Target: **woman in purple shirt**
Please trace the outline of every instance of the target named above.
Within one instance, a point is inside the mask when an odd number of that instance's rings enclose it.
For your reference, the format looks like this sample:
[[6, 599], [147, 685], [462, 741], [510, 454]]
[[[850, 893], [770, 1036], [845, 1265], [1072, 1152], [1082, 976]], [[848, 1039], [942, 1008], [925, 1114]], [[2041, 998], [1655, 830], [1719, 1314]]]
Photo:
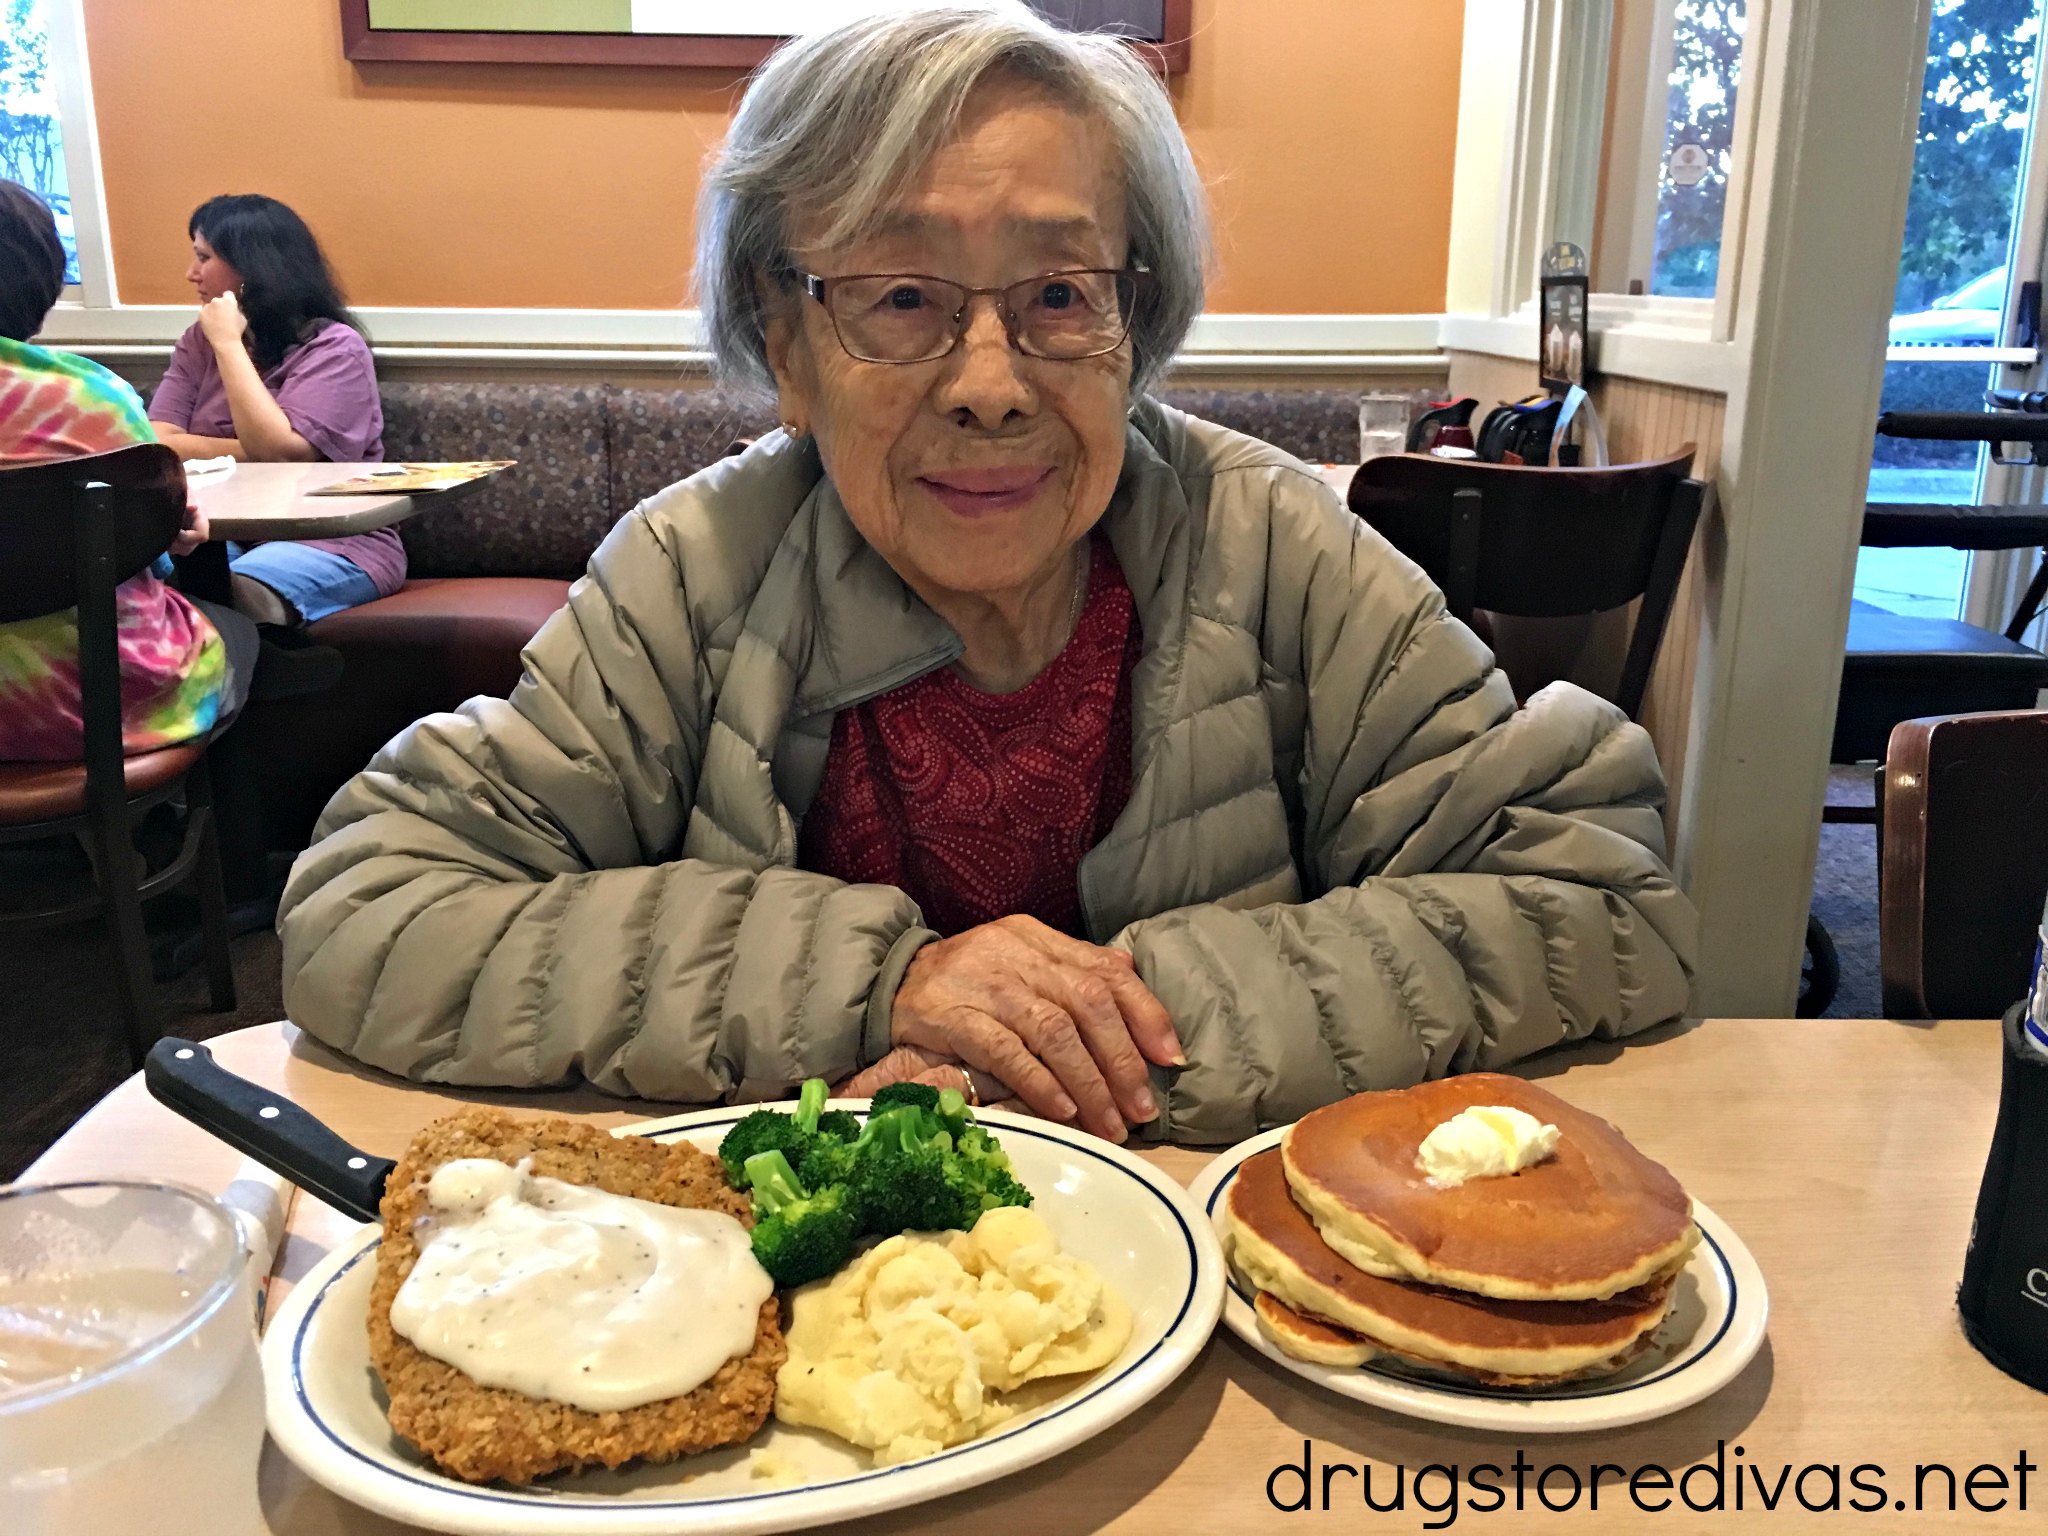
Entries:
[[[180, 337], [147, 412], [158, 438], [189, 460], [228, 455], [242, 461], [382, 461], [382, 415], [371, 353], [310, 230], [292, 209], [266, 196], [232, 195], [213, 198], [195, 210], [189, 225], [194, 257], [186, 275], [201, 299], [200, 319]], [[343, 538], [229, 546], [236, 606], [260, 622], [298, 625], [397, 591], [405, 579], [405, 550], [395, 527]]]

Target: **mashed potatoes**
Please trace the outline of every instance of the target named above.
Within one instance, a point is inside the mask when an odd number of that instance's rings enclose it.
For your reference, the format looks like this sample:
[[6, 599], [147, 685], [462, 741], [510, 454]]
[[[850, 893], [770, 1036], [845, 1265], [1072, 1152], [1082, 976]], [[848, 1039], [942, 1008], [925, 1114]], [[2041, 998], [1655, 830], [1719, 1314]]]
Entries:
[[988, 1211], [970, 1233], [906, 1234], [884, 1240], [834, 1277], [793, 1293], [786, 1337], [790, 1353], [777, 1378], [775, 1414], [784, 1423], [821, 1428], [874, 1452], [879, 1465], [911, 1460], [974, 1437], [1019, 1412], [1001, 1396], [1032, 1380], [1096, 1369], [1119, 1355], [1132, 1330], [1129, 1309], [1088, 1263], [1062, 1255], [1044, 1221], [1027, 1208]]

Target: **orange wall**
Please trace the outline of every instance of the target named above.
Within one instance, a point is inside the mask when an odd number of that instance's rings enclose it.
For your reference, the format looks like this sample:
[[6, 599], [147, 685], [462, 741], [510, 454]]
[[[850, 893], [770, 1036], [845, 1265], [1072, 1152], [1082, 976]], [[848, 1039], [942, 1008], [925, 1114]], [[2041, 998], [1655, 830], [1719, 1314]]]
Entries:
[[[698, 164], [724, 130], [741, 78], [725, 72], [523, 66], [352, 65], [341, 56], [337, 0], [85, 0], [117, 283], [124, 302], [185, 303], [186, 219], [196, 203], [220, 191], [263, 191], [293, 204], [317, 230], [355, 303], [377, 306], [660, 308], [685, 302]], [[1172, 84], [1177, 107], [1215, 200], [1220, 265], [1209, 308], [1217, 312], [1399, 313], [1443, 308], [1460, 44], [1460, 7], [1440, 0], [1196, 0], [1193, 70]]]

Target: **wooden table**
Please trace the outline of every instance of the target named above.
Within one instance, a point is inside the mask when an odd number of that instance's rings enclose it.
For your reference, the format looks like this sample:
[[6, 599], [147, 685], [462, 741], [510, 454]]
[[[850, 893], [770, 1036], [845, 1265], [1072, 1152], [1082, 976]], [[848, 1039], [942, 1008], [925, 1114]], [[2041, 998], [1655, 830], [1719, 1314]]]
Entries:
[[372, 463], [238, 463], [231, 471], [192, 477], [187, 481], [190, 498], [208, 518], [212, 539], [243, 541], [335, 537], [372, 531], [399, 522], [430, 503], [431, 497], [404, 494], [327, 497], [310, 497], [308, 493], [326, 485], [391, 466]]
[[327, 538], [370, 532], [402, 521], [449, 493], [311, 497], [308, 492], [340, 480], [388, 467], [379, 463], [238, 463], [229, 471], [189, 478], [187, 495], [208, 519], [210, 540], [179, 560], [180, 583], [191, 595], [229, 607], [233, 601], [227, 542]]
[[[1995, 1108], [2000, 1066], [1996, 1024], [1728, 1020], [1675, 1028], [1630, 1046], [1576, 1046], [1528, 1066], [1571, 1101], [1615, 1121], [1737, 1230], [1771, 1286], [1770, 1340], [1753, 1364], [1716, 1398], [1656, 1423], [1594, 1435], [1529, 1438], [1525, 1520], [1572, 1533], [1597, 1526], [1673, 1529], [1742, 1517], [1692, 1514], [1679, 1502], [1652, 1519], [1635, 1508], [1614, 1471], [1599, 1480], [1599, 1509], [1546, 1514], [1534, 1487], [1543, 1467], [1659, 1464], [1675, 1473], [1723, 1454], [1775, 1482], [1781, 1466], [1839, 1465], [1842, 1500], [1870, 1498], [1848, 1482], [1858, 1463], [1882, 1467], [1887, 1497], [1909, 1501], [1882, 1528], [1966, 1521], [1970, 1529], [2039, 1529], [2048, 1497], [2048, 1399], [1999, 1373], [1970, 1349], [1955, 1324], [1953, 1296]], [[1495, 1463], [1506, 1471], [1510, 1518], [1516, 1445], [1497, 1435], [1434, 1427], [1327, 1395], [1271, 1366], [1221, 1329], [1201, 1360], [1165, 1393], [1093, 1443], [1006, 1481], [929, 1505], [831, 1528], [855, 1536], [907, 1529], [981, 1536], [1024, 1529], [1041, 1536], [1104, 1530], [1191, 1533], [1297, 1528], [1418, 1530], [1445, 1517], [1416, 1507], [1378, 1518], [1362, 1506], [1359, 1476], [1336, 1474], [1328, 1513], [1282, 1516], [1268, 1501], [1268, 1478], [1311, 1448], [1319, 1484], [1329, 1464], [1371, 1467], [1375, 1500], [1389, 1501], [1394, 1465]], [[345, 1061], [283, 1024], [231, 1033], [210, 1043], [223, 1065], [291, 1096], [366, 1150], [395, 1156], [416, 1128], [462, 1097], [622, 1124], [660, 1110], [592, 1095], [459, 1095], [406, 1087]], [[150, 1174], [220, 1189], [240, 1158], [159, 1107], [133, 1078], [96, 1107], [29, 1171], [29, 1179]], [[275, 1532], [380, 1536], [402, 1529], [331, 1497], [266, 1448], [265, 1505]], [[304, 1274], [352, 1225], [303, 1194], [293, 1204], [279, 1283]], [[1860, 1522], [1799, 1508], [1789, 1480], [1777, 1512], [1764, 1517], [1746, 1484], [1746, 1511], [1772, 1528]], [[1931, 1471], [1923, 1483], [1930, 1517], [1911, 1512], [1916, 1465], [1953, 1467], [1959, 1513], [1949, 1516], [1946, 1478]], [[1170, 1147], [1145, 1154], [1175, 1178], [1191, 1179], [1208, 1154]], [[1972, 1513], [1964, 1489], [1973, 1467], [2003, 1467], [2004, 1495], [1982, 1474], [1977, 1497], [2002, 1512]], [[1461, 1504], [1457, 1529], [1487, 1529], [1486, 1511]], [[2015, 1507], [2020, 1453], [2028, 1457], [2027, 1514]], [[1441, 1505], [1444, 1474], [1429, 1473], [1424, 1497]], [[1825, 1501], [1824, 1473], [1806, 1473], [1807, 1496]], [[1273, 1487], [1291, 1501], [1301, 1479], [1282, 1473]], [[1569, 1487], [1560, 1473], [1547, 1485], [1560, 1503]], [[1704, 1472], [1690, 1485], [1702, 1499], [1710, 1492]]]

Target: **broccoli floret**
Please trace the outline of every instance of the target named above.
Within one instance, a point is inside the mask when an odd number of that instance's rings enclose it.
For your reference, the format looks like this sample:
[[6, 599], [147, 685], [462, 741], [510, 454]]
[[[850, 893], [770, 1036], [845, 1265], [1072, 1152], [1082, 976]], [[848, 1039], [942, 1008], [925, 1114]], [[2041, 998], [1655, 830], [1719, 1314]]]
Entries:
[[926, 1111], [936, 1111], [940, 1096], [939, 1091], [926, 1084], [910, 1082], [900, 1082], [887, 1085], [876, 1091], [871, 1100], [871, 1117], [893, 1107], [906, 1106]]
[[1002, 1206], [1029, 1206], [1034, 1198], [1016, 1177], [1007, 1154], [991, 1135], [979, 1124], [970, 1124], [960, 1135], [952, 1165], [952, 1183], [963, 1205], [964, 1227], [970, 1228], [982, 1212]]
[[[734, 1188], [744, 1191], [749, 1187], [744, 1170], [747, 1159], [767, 1150], [781, 1150], [793, 1168], [801, 1166], [825, 1117], [822, 1113], [829, 1089], [822, 1079], [810, 1079], [803, 1085], [795, 1111], [789, 1114], [766, 1108], [751, 1112], [735, 1125], [720, 1144], [719, 1154]], [[836, 1112], [852, 1122], [851, 1114]]]
[[807, 1189], [817, 1190], [828, 1186], [845, 1184], [851, 1179], [856, 1160], [856, 1139], [841, 1140], [825, 1135], [822, 1126], [820, 1134], [814, 1137], [799, 1162], [794, 1165], [799, 1179]]
[[753, 1254], [779, 1286], [797, 1286], [832, 1274], [851, 1260], [857, 1227], [847, 1204], [847, 1189], [839, 1184], [808, 1193], [780, 1150], [768, 1150], [750, 1159], [744, 1170], [752, 1187], [757, 1220], [752, 1234]]
[[735, 1184], [755, 1190], [756, 1254], [779, 1284], [798, 1284], [843, 1266], [856, 1236], [971, 1228], [984, 1212], [999, 1206], [1031, 1204], [1032, 1196], [1016, 1177], [1003, 1148], [972, 1117], [961, 1094], [916, 1084], [895, 1084], [880, 1091], [864, 1129], [848, 1112], [823, 1113], [824, 1084], [807, 1082], [795, 1115], [750, 1116], [726, 1139], [725, 1156], [742, 1129], [761, 1121], [750, 1133], [764, 1143], [736, 1171]]
[[858, 1117], [853, 1112], [842, 1110], [832, 1110], [823, 1114], [818, 1122], [817, 1135], [821, 1138], [846, 1143], [857, 1140], [862, 1130], [862, 1125]]
[[965, 1097], [959, 1090], [947, 1089], [940, 1092], [934, 1111], [936, 1116], [956, 1139], [961, 1135], [972, 1122]]
[[829, 1092], [827, 1084], [820, 1077], [805, 1080], [801, 1088], [794, 1118], [799, 1127], [807, 1133], [815, 1133], [820, 1123]]
[[762, 1109], [751, 1112], [734, 1125], [720, 1144], [719, 1154], [734, 1189], [746, 1190], [749, 1186], [744, 1166], [750, 1158], [771, 1150], [783, 1152], [793, 1166], [801, 1163], [814, 1138], [797, 1123], [793, 1116], [772, 1110]]
[[982, 1214], [1000, 1206], [1031, 1206], [1033, 1197], [1009, 1169], [990, 1164], [976, 1164], [957, 1158], [947, 1164], [948, 1187], [957, 1203], [953, 1225], [969, 1231]]
[[952, 1138], [935, 1119], [916, 1107], [899, 1106], [872, 1117], [856, 1147], [849, 1187], [865, 1233], [888, 1236], [903, 1231], [932, 1231], [959, 1227], [966, 1208], [947, 1171], [954, 1158]]

